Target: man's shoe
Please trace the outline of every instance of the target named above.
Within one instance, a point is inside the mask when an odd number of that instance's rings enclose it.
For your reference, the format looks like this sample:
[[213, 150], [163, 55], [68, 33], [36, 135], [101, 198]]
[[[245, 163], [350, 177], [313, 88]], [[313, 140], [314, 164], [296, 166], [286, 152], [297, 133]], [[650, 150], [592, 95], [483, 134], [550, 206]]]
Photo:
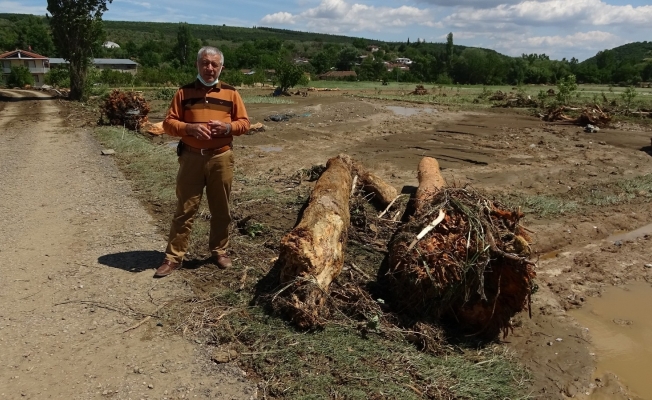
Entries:
[[166, 259], [156, 271], [154, 275], [155, 279], [156, 278], [164, 277], [170, 274], [181, 266], [181, 263], [174, 262], [167, 259]]
[[218, 268], [223, 269], [231, 268], [232, 266], [232, 262], [230, 258], [228, 256], [224, 255], [216, 255], [214, 258], [215, 262], [218, 267]]

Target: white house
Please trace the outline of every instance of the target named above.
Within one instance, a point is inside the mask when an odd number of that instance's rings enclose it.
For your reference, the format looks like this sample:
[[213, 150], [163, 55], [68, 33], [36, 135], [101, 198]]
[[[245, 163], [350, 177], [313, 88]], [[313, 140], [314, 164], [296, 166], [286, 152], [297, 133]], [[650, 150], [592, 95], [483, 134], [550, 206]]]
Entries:
[[24, 66], [29, 69], [34, 81], [34, 86], [39, 87], [44, 84], [44, 76], [49, 70], [49, 60], [47, 57], [28, 51], [16, 49], [18, 50], [6, 52], [0, 55], [0, 61], [2, 69], [2, 79], [5, 83], [12, 67]]
[[117, 43], [109, 41], [108, 41], [103, 44], [103, 47], [111, 49], [116, 48], [120, 48], [120, 47]]
[[408, 58], [401, 57], [396, 59], [395, 58], [395, 62], [401, 64], [409, 65], [413, 63], [413, 61]]

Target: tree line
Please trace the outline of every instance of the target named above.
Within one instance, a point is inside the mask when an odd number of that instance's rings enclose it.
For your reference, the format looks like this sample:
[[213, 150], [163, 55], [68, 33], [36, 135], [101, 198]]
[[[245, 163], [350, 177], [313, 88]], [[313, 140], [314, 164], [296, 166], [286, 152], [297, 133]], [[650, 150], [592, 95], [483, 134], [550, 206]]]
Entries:
[[[373, 81], [429, 82], [444, 84], [481, 84], [485, 85], [556, 84], [569, 75], [574, 75], [579, 83], [593, 83], [630, 85], [652, 80], [652, 43], [630, 44], [624, 57], [617, 49], [599, 52], [596, 56], [581, 63], [576, 58], [553, 60], [545, 54], [524, 54], [519, 57], [508, 57], [492, 50], [454, 45], [452, 33], [447, 36], [446, 43], [407, 42], [383, 42], [333, 35], [314, 34], [270, 28], [244, 28], [204, 25], [102, 21], [102, 15], [111, 0], [48, 0], [49, 17], [44, 18], [28, 15], [0, 15], [0, 45], [1, 49], [24, 48], [50, 57], [79, 58], [68, 65], [69, 82], [77, 94], [82, 86], [73, 82], [84, 81], [89, 58], [127, 58], [139, 62], [139, 70], [136, 76], [106, 70], [94, 78], [108, 84], [177, 85], [185, 83], [196, 74], [194, 64], [197, 51], [203, 45], [217, 46], [223, 51], [225, 58], [224, 80], [236, 84], [264, 82], [270, 79], [270, 70], [293, 79], [309, 74], [314, 78], [330, 70], [354, 70], [357, 74], [356, 80]], [[411, 59], [410, 69], [402, 68], [394, 62], [399, 57]], [[106, 48], [101, 45], [107, 37], [119, 44], [120, 48]], [[55, 72], [48, 78], [53, 83], [64, 83], [66, 78]], [[370, 44], [379, 47], [373, 53], [369, 51]], [[253, 74], [242, 74], [243, 69], [254, 70]], [[299, 58], [310, 62], [297, 64]]]

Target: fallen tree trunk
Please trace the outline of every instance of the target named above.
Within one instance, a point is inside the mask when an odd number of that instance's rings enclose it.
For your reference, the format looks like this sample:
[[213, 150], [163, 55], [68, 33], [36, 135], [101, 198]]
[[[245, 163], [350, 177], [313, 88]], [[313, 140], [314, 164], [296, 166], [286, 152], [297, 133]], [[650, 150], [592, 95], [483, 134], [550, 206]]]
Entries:
[[436, 159], [423, 159], [419, 166], [419, 186], [414, 201], [414, 213], [392, 238], [389, 250], [389, 272], [394, 281], [393, 294], [398, 303], [416, 320], [433, 321], [446, 316], [466, 333], [492, 337], [500, 332], [507, 333], [511, 317], [529, 305], [534, 267], [528, 259], [530, 253], [528, 233], [518, 224], [522, 216], [519, 210], [509, 210], [468, 188], [445, 188]]
[[340, 155], [328, 161], [326, 169], [317, 181], [299, 224], [281, 240], [279, 259], [281, 267], [280, 282], [285, 284], [289, 295], [284, 308], [298, 327], [305, 329], [320, 326], [323, 319], [321, 315], [328, 312], [324, 307], [325, 297], [331, 283], [340, 273], [343, 267], [344, 253], [350, 219], [349, 206], [349, 199], [352, 183], [352, 163], [349, 157]]
[[398, 191], [392, 186], [378, 176], [369, 171], [359, 163], [354, 163], [354, 168], [360, 180], [362, 188], [365, 192], [374, 194], [372, 200], [382, 207], [387, 207], [391, 202], [395, 200], [398, 195]]
[[415, 207], [417, 214], [432, 199], [437, 192], [445, 186], [445, 181], [441, 173], [438, 161], [435, 158], [425, 157], [420, 162], [418, 168], [418, 177], [419, 185], [416, 192], [415, 199]]

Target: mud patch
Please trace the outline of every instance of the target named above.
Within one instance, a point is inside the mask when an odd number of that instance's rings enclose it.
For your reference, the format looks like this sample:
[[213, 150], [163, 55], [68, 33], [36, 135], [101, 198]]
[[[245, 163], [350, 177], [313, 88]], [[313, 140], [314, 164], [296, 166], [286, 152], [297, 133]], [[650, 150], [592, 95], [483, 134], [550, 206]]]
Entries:
[[387, 109], [391, 111], [398, 116], [412, 116], [417, 114], [421, 112], [426, 113], [432, 113], [438, 111], [432, 108], [426, 108], [420, 109], [411, 107], [393, 106], [386, 106]]

